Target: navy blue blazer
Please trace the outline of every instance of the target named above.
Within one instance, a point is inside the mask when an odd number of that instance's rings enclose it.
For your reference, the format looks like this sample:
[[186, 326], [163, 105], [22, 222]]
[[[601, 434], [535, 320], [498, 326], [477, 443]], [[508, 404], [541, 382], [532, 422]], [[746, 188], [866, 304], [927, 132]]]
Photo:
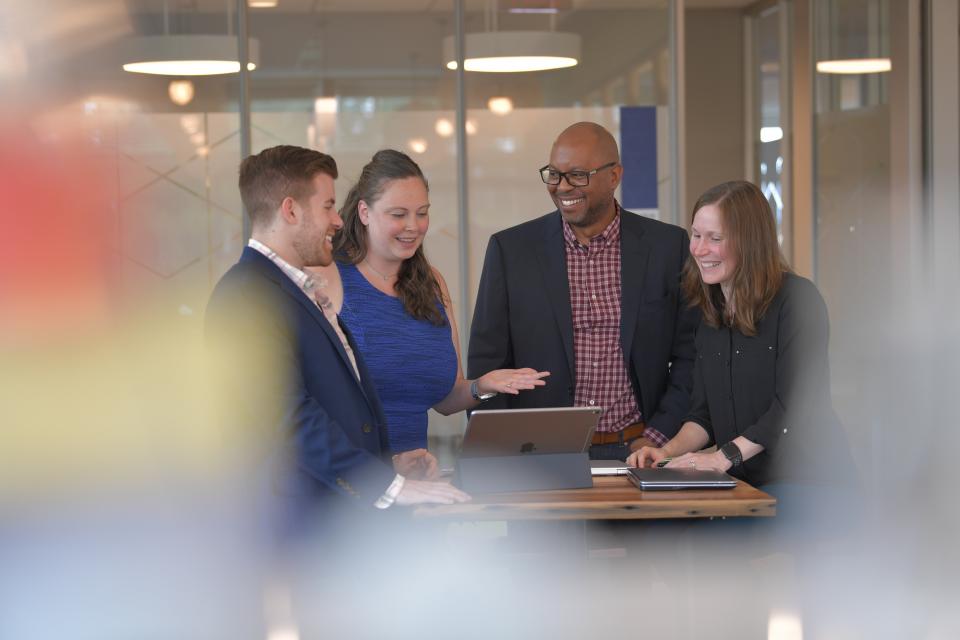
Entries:
[[[484, 409], [505, 406], [513, 408], [572, 406], [576, 381], [571, 304], [561, 214], [555, 211], [544, 216], [494, 234], [489, 241], [476, 303], [468, 354], [468, 377], [474, 378], [499, 368], [530, 367], [551, 372], [545, 386], [513, 396], [501, 396], [484, 404]], [[689, 250], [688, 237], [684, 229], [621, 210], [621, 345], [628, 372], [645, 422], [669, 438], [676, 434], [689, 408], [695, 350], [694, 336], [700, 315], [698, 310], [688, 308], [680, 290], [680, 275]]]
[[302, 506], [322, 504], [332, 496], [351, 497], [356, 504], [371, 507], [396, 475], [387, 461], [386, 421], [370, 377], [348, 331], [342, 326], [353, 348], [360, 374], [358, 380], [339, 338], [317, 305], [267, 257], [247, 246], [238, 263], [227, 272], [214, 289], [207, 308], [206, 337], [220, 367], [217, 377], [229, 410], [231, 435], [249, 439], [267, 460], [269, 489], [277, 497], [285, 497]]

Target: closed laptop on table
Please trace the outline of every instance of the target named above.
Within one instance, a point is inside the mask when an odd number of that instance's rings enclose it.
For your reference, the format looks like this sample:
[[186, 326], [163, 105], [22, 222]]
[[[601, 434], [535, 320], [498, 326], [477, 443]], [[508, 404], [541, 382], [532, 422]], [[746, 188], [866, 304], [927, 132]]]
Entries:
[[700, 489], [733, 489], [736, 485], [736, 480], [724, 472], [711, 470], [661, 468], [630, 468], [628, 477], [632, 483], [642, 490], [658, 491], [669, 490]]

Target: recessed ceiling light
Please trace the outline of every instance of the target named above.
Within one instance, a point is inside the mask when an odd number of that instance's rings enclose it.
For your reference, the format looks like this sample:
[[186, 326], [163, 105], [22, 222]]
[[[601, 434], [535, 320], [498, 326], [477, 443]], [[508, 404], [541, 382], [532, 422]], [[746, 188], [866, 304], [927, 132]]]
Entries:
[[179, 106], [183, 106], [191, 102], [195, 94], [195, 88], [193, 82], [189, 80], [172, 80], [168, 86], [168, 94], [172, 102]]
[[322, 96], [315, 99], [314, 104], [314, 112], [317, 114], [336, 114], [339, 109], [339, 102], [337, 97], [333, 96]]
[[453, 135], [454, 131], [454, 125], [448, 118], [438, 118], [435, 123], [435, 130], [438, 135], [445, 138]]
[[409, 149], [415, 153], [420, 154], [425, 153], [428, 147], [427, 143], [424, 139], [420, 138], [415, 138], [408, 141], [408, 145]]
[[489, 99], [487, 105], [490, 111], [498, 115], [507, 115], [514, 109], [514, 105], [512, 99], [506, 96], [496, 96]]

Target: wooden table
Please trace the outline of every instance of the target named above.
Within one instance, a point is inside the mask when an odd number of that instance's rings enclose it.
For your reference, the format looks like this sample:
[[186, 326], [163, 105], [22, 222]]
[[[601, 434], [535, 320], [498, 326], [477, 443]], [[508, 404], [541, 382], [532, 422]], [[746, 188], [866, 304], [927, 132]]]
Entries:
[[623, 476], [595, 477], [593, 488], [580, 489], [476, 495], [470, 503], [450, 505], [425, 505], [415, 509], [415, 516], [422, 518], [434, 518], [463, 521], [496, 520], [500, 521], [531, 520], [616, 520], [727, 517], [767, 517], [776, 515], [776, 499], [740, 480], [733, 490], [640, 491]]

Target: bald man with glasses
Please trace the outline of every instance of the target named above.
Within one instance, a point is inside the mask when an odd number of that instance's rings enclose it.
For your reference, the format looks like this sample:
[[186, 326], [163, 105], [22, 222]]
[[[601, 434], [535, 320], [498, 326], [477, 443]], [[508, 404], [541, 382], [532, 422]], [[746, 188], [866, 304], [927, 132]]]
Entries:
[[548, 164], [540, 169], [540, 176], [556, 208], [552, 213], [492, 235], [487, 249], [472, 326], [468, 358], [468, 377], [474, 378], [493, 369], [525, 367], [552, 372], [545, 386], [523, 394], [487, 399], [481, 408], [522, 408], [596, 405], [604, 410], [589, 453], [593, 459], [622, 459], [641, 446], [660, 446], [676, 434], [689, 407], [694, 355], [694, 333], [699, 320], [698, 312], [688, 308], [679, 290], [680, 276], [689, 248], [685, 230], [623, 210], [613, 196], [623, 174], [616, 142], [607, 130], [594, 123], [582, 122], [567, 127], [554, 142]]

